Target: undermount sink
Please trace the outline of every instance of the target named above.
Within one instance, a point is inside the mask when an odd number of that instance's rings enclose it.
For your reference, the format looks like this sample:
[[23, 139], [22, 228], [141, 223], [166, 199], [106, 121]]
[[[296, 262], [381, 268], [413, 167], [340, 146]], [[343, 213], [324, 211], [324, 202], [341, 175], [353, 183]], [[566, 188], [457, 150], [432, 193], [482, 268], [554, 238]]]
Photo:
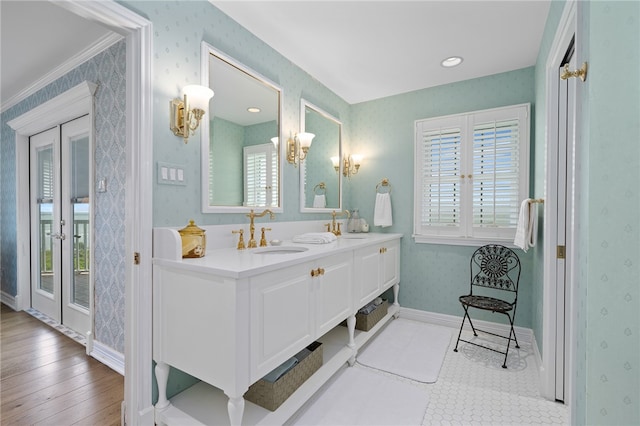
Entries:
[[353, 233], [349, 233], [347, 234], [342, 234], [342, 238], [347, 239], [366, 239], [367, 237], [367, 236], [363, 234]]
[[288, 247], [276, 246], [271, 247], [265, 247], [253, 250], [252, 249], [252, 253], [257, 254], [293, 254], [307, 251], [309, 249], [305, 247], [294, 247], [286, 246]]

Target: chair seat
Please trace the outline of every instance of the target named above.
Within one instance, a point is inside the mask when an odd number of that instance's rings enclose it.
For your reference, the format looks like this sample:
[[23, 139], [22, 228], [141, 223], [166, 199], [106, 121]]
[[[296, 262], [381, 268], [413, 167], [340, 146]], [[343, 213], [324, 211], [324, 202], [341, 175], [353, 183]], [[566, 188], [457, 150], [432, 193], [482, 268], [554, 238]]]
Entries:
[[503, 300], [485, 296], [471, 295], [467, 295], [465, 296], [461, 296], [459, 299], [462, 304], [480, 309], [487, 310], [504, 313], [509, 311], [513, 309], [513, 305]]

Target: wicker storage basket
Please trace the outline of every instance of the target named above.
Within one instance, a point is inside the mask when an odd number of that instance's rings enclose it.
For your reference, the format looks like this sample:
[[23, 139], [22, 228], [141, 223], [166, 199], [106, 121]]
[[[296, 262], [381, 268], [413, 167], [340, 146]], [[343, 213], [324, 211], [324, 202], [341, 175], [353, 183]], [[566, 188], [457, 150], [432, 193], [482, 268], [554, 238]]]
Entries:
[[372, 328], [387, 314], [388, 310], [388, 304], [387, 300], [383, 300], [383, 302], [375, 308], [375, 310], [368, 314], [364, 314], [356, 313], [356, 329], [363, 331], [368, 331]]
[[[368, 314], [355, 313], [356, 321], [355, 329], [363, 331], [368, 331], [372, 328], [387, 314], [388, 310], [388, 304], [387, 300], [383, 300], [383, 302], [379, 305], [371, 312]], [[347, 327], [347, 322], [346, 320], [340, 324]]]
[[311, 352], [290, 370], [274, 382], [269, 382], [263, 379], [259, 380], [251, 386], [244, 396], [245, 399], [269, 410], [274, 411], [312, 375], [323, 365], [323, 355], [322, 344], [319, 342], [315, 342], [307, 347]]

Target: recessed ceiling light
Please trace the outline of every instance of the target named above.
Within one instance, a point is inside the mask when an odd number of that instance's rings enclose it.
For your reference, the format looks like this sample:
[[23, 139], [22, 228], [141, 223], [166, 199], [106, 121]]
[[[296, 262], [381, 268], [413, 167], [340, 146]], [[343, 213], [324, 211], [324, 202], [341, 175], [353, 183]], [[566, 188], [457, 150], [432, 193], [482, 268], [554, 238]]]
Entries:
[[257, 113], [261, 111], [261, 109], [257, 107], [251, 107], [247, 108], [247, 111], [253, 113]]
[[464, 58], [456, 56], [452, 56], [445, 59], [440, 64], [444, 67], [454, 67], [462, 63]]

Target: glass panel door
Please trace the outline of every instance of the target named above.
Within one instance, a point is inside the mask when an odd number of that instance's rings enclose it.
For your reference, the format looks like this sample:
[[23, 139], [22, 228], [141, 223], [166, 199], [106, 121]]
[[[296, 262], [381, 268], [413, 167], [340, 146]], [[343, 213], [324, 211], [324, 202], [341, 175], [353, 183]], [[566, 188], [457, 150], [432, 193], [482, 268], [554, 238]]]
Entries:
[[63, 242], [62, 269], [63, 273], [62, 288], [62, 320], [63, 324], [84, 335], [90, 331], [89, 316], [91, 293], [91, 252], [90, 189], [92, 185], [92, 161], [89, 131], [89, 116], [84, 116], [63, 125], [61, 129], [62, 169], [62, 215], [68, 231], [68, 238]]
[[89, 116], [84, 116], [30, 138], [31, 172], [31, 209], [32, 307], [84, 336], [91, 330], [90, 313], [92, 296], [91, 261], [91, 227], [90, 190], [93, 184], [92, 173], [92, 163]]
[[59, 168], [57, 164], [59, 156], [59, 147], [58, 129], [55, 128], [31, 137], [30, 142], [31, 176], [31, 209], [32, 213], [31, 226], [32, 242], [31, 246], [32, 256], [31, 268], [32, 296], [32, 307], [56, 320], [60, 320], [59, 308], [60, 282], [60, 263], [62, 235], [60, 231], [60, 217]]

